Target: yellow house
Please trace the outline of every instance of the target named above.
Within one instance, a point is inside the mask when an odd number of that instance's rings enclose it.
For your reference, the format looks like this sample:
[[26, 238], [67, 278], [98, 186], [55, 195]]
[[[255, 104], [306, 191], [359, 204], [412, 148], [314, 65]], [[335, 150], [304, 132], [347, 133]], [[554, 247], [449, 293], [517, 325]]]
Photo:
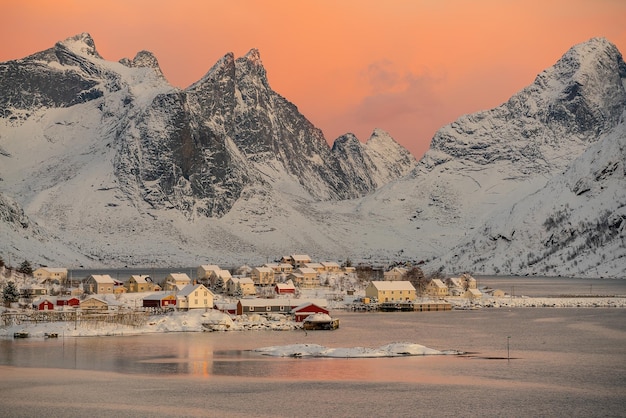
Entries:
[[301, 268], [297, 268], [294, 272], [288, 275], [288, 279], [292, 280], [297, 286], [304, 288], [314, 288], [320, 285], [318, 274], [316, 270], [310, 268], [302, 267]]
[[329, 272], [334, 273], [339, 272], [341, 271], [341, 267], [338, 263], [334, 262], [321, 262], [323, 263], [319, 263], [323, 266], [325, 272]]
[[274, 284], [275, 280], [275, 273], [273, 269], [269, 267], [254, 267], [251, 272], [251, 277], [255, 285], [266, 286], [270, 286]]
[[292, 264], [294, 268], [299, 268], [304, 266], [304, 264], [309, 263], [312, 261], [310, 256], [306, 255], [295, 254], [293, 255], [287, 256], [283, 256], [281, 260], [282, 263], [288, 263]]
[[308, 263], [304, 263], [303, 267], [315, 270], [317, 273], [321, 273], [325, 272], [325, 267], [320, 263], [315, 263], [312, 262]]
[[473, 288], [469, 288], [463, 295], [464, 298], [471, 299], [477, 299], [482, 297], [482, 293], [477, 289]]
[[229, 281], [232, 277], [232, 276], [229, 270], [221, 269], [222, 270], [217, 270], [212, 272], [210, 278], [210, 282], [211, 286], [216, 286], [217, 283], [221, 280], [225, 288], [226, 286], [227, 281]]
[[238, 295], [242, 296], [255, 295], [256, 291], [254, 284], [251, 278], [230, 278], [225, 285], [227, 294], [233, 296]]
[[131, 275], [124, 285], [127, 290], [132, 293], [154, 291], [154, 284], [151, 277], [147, 275]]
[[163, 287], [165, 291], [176, 291], [180, 290], [191, 283], [191, 280], [186, 273], [169, 273], [165, 280], [164, 287]]
[[426, 286], [425, 293], [430, 296], [435, 297], [443, 297], [448, 296], [449, 292], [448, 291], [448, 287], [439, 279], [432, 279]]
[[262, 266], [264, 267], [268, 267], [274, 270], [275, 274], [280, 274], [284, 273], [287, 274], [292, 272], [293, 270], [293, 265], [289, 263], [267, 263]]
[[40, 282], [46, 280], [56, 280], [60, 283], [64, 283], [67, 279], [68, 272], [66, 268], [56, 268], [42, 267], [37, 269], [33, 272], [33, 276]]
[[86, 293], [105, 294], [113, 294], [115, 282], [110, 275], [91, 275], [85, 280], [83, 284], [83, 288]]
[[108, 310], [108, 304], [107, 302], [95, 297], [90, 297], [80, 302], [80, 310]]
[[214, 294], [202, 284], [192, 285], [190, 284], [177, 293], [176, 297], [177, 303], [177, 307], [180, 309], [196, 309], [201, 308], [208, 309], [213, 308]]
[[386, 281], [399, 281], [405, 279], [406, 274], [408, 270], [404, 268], [399, 267], [395, 267], [390, 270], [383, 273], [384, 279]]
[[221, 269], [219, 266], [215, 265], [202, 265], [197, 268], [196, 277], [199, 280], [206, 280], [210, 279], [213, 272], [220, 271]]
[[416, 288], [408, 281], [371, 281], [365, 290], [365, 296], [371, 298], [376, 298], [380, 302], [414, 301], [416, 298]]

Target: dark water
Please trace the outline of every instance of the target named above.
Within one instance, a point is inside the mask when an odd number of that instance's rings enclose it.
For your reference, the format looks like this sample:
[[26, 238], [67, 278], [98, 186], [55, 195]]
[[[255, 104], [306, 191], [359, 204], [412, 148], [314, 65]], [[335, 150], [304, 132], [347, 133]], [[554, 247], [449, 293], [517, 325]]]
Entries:
[[535, 277], [531, 276], [527, 277], [511, 276], [476, 276], [478, 286], [481, 287], [487, 286], [493, 289], [500, 289], [514, 296], [545, 297], [574, 296], [581, 296], [585, 297], [594, 296], [626, 296], [626, 280], [620, 279], [611, 279], [601, 278], [593, 279], [558, 277], [543, 277], [539, 276]]
[[[529, 308], [417, 313], [336, 313], [342, 322], [339, 330], [311, 332], [295, 331], [208, 333], [178, 333], [124, 337], [99, 337], [50, 340], [0, 340], [0, 416], [36, 416], [44, 411], [53, 416], [268, 416], [512, 416], [626, 416], [626, 311], [622, 309]], [[410, 342], [441, 350], [463, 350], [467, 355], [371, 359], [304, 359], [264, 357], [248, 351], [259, 347], [304, 343], [319, 344], [331, 347], [377, 347], [394, 342]]]

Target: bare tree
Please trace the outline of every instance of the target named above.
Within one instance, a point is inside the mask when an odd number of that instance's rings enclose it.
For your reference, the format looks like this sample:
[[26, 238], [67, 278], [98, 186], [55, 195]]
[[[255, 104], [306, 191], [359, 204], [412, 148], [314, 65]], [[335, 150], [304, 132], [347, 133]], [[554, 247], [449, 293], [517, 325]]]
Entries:
[[421, 295], [425, 292], [426, 286], [429, 280], [427, 280], [422, 270], [418, 267], [413, 267], [405, 273], [405, 280], [407, 280], [416, 288], [416, 293]]

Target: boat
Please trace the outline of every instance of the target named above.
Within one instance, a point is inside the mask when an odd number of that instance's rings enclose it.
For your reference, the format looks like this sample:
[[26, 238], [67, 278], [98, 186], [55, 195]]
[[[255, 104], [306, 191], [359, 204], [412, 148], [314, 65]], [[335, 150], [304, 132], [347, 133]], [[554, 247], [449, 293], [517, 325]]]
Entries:
[[15, 332], [13, 335], [14, 338], [27, 338], [29, 337], [29, 333], [25, 331], [18, 331], [20, 332]]
[[45, 333], [44, 336], [46, 338], [58, 338], [58, 333]]

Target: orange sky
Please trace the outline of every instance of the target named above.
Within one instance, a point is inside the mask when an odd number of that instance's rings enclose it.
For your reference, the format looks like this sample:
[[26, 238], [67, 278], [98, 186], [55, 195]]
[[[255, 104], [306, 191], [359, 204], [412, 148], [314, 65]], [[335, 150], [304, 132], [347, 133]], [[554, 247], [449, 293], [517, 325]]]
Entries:
[[532, 81], [539, 72], [553, 64], [573, 45], [596, 36], [605, 36], [626, 54], [626, 1], [620, 0], [354, 0], [270, 0], [266, 1], [152, 0], [0, 0], [0, 61], [19, 58], [53, 46], [55, 42], [82, 32], [91, 34], [101, 55], [106, 59], [116, 61], [123, 57], [131, 58], [141, 49], [153, 51], [169, 81], [182, 89], [202, 77], [219, 58], [231, 51], [240, 57], [252, 48], [258, 48], [272, 88], [298, 106], [301, 112], [323, 131], [329, 142], [347, 132], [353, 132], [364, 142], [375, 128], [384, 129], [418, 158], [424, 153], [437, 129], [464, 114], [497, 106]]

